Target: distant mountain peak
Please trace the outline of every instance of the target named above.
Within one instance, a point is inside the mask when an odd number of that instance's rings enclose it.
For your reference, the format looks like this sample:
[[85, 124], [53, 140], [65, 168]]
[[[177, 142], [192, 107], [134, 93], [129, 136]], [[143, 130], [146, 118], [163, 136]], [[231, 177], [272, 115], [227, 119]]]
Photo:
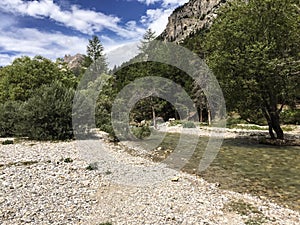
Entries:
[[160, 39], [164, 40], [164, 41], [180, 43], [185, 40], [184, 39], [200, 30], [210, 27], [214, 19], [217, 15], [216, 12], [222, 4], [226, 3], [227, 0], [190, 0], [189, 2], [178, 8], [174, 10], [170, 17], [166, 28], [160, 36]]
[[80, 68], [85, 58], [86, 57], [82, 54], [78, 54], [80, 53], [77, 54], [73, 56], [69, 55], [65, 55], [63, 59], [64, 62], [67, 63], [68, 68], [72, 70], [78, 68]]

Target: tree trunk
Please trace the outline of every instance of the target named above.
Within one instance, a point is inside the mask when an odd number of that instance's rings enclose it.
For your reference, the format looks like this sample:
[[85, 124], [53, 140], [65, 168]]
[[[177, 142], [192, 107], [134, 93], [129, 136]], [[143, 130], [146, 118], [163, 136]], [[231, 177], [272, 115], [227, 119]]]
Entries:
[[271, 122], [268, 122], [269, 132], [270, 135], [272, 139], [275, 139], [275, 134], [274, 134]]
[[284, 137], [284, 134], [282, 128], [280, 126], [279, 114], [276, 112], [272, 112], [270, 113], [271, 123], [272, 127], [276, 134], [276, 138], [278, 139], [282, 139], [283, 141]]
[[155, 129], [157, 129], [156, 118], [155, 108], [152, 106], [152, 111], [153, 121], [153, 125]]
[[199, 120], [202, 124], [203, 120], [203, 110], [201, 106], [200, 108], [200, 112], [198, 113], [200, 113], [199, 118]]
[[[264, 115], [268, 123], [269, 129], [269, 133], [272, 139], [284, 139], [284, 135], [283, 131], [280, 126], [279, 112], [272, 110], [262, 109]], [[275, 137], [275, 135], [273, 131], [275, 131], [276, 135]]]
[[208, 116], [208, 125], [211, 125], [211, 113], [209, 108], [209, 106], [207, 110]]

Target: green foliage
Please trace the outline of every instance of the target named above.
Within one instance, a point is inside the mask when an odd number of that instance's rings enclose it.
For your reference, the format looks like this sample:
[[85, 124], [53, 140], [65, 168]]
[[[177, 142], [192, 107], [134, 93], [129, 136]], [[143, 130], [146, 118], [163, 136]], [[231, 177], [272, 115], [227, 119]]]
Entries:
[[299, 52], [300, 44], [299, 33], [300, 23], [299, 10], [292, 1], [271, 0], [253, 0], [251, 1], [234, 1], [228, 4], [221, 10], [210, 31], [206, 36], [207, 62], [219, 80], [227, 102], [227, 107], [231, 110], [237, 111], [244, 119], [249, 120], [249, 116], [258, 117], [265, 117], [271, 129], [270, 135], [275, 138], [272, 129], [276, 132], [277, 138], [283, 139], [283, 134], [279, 122], [279, 117], [281, 110], [280, 105], [293, 103], [296, 96], [296, 94], [300, 87], [298, 73], [300, 66], [300, 57]]
[[168, 125], [172, 126], [176, 126], [182, 124], [182, 121], [178, 120], [174, 120], [170, 121], [170, 124]]
[[73, 159], [72, 159], [68, 157], [69, 158], [65, 158], [63, 161], [66, 163], [72, 163], [73, 161]]
[[18, 130], [19, 135], [29, 137], [30, 139], [43, 140], [62, 140], [69, 139], [73, 137], [72, 126], [72, 102], [74, 95], [74, 90], [66, 87], [62, 84], [58, 82], [54, 82], [53, 84], [49, 85], [43, 85], [36, 91], [35, 95], [22, 105], [22, 107], [20, 111], [23, 117], [21, 121], [18, 125]]
[[300, 109], [288, 109], [290, 110], [286, 110], [282, 112], [282, 114], [281, 119], [284, 124], [292, 124], [299, 125], [300, 123]]
[[25, 101], [32, 97], [37, 89], [42, 85], [49, 84], [55, 81], [59, 81], [68, 87], [75, 87], [77, 83], [77, 79], [72, 72], [67, 69], [66, 66], [58, 62], [54, 63], [48, 59], [38, 56], [31, 59], [25, 56], [25, 57], [15, 59], [11, 65], [5, 67], [0, 70], [0, 103], [10, 100], [15, 101]]
[[102, 44], [98, 37], [94, 35], [89, 41], [89, 43], [87, 47], [87, 54], [88, 58], [85, 59], [85, 63], [88, 64], [90, 62], [94, 63], [92, 64], [93, 70], [99, 71], [102, 73], [106, 73], [107, 71], [107, 65], [104, 53], [104, 49]]
[[234, 126], [238, 124], [247, 124], [248, 122], [244, 120], [239, 117], [234, 117], [232, 116], [228, 118], [226, 122], [226, 125], [229, 127]]
[[229, 127], [232, 128], [239, 129], [250, 130], [266, 130], [269, 128], [262, 127], [255, 125], [233, 125]]
[[113, 76], [105, 75], [107, 77], [102, 79], [103, 85], [100, 93], [97, 100], [95, 112], [96, 122], [96, 127], [103, 131], [108, 133], [113, 140], [117, 140], [111, 123], [111, 110], [113, 101], [116, 95], [116, 91], [114, 88], [114, 82], [115, 80]]
[[145, 53], [145, 52], [149, 46], [150, 42], [154, 40], [155, 40], [156, 36], [154, 31], [150, 30], [152, 29], [150, 27], [143, 36], [143, 40], [142, 38], [140, 46], [138, 46], [139, 50], [143, 53]]
[[20, 107], [22, 103], [21, 102], [13, 101], [7, 101], [7, 102], [0, 104], [0, 136], [5, 137], [12, 137], [16, 132], [16, 124], [18, 124], [20, 120]]
[[295, 130], [295, 127], [291, 126], [283, 126], [282, 130], [283, 129], [285, 131], [291, 131]]
[[252, 205], [243, 201], [244, 200], [238, 200], [240, 201], [235, 201], [228, 203], [230, 204], [225, 205], [225, 208], [232, 212], [235, 212], [243, 216], [246, 216], [247, 220], [245, 222], [246, 225], [260, 225], [264, 224], [269, 221], [269, 218], [264, 216], [264, 214], [255, 207]]
[[4, 140], [2, 143], [2, 145], [9, 145], [14, 144], [14, 141], [12, 140]]
[[145, 125], [140, 127], [135, 127], [131, 128], [132, 133], [139, 139], [144, 139], [150, 136], [151, 132], [150, 128], [148, 128], [150, 127]]
[[86, 169], [91, 171], [94, 170], [98, 170], [98, 163], [96, 162], [92, 163], [90, 163], [86, 168]]
[[190, 121], [184, 121], [182, 124], [183, 128], [196, 128], [196, 126], [194, 122]]
[[[115, 73], [116, 81], [115, 80], [117, 91], [122, 90], [125, 86], [137, 79], [149, 76], [155, 76], [169, 79], [173, 81], [182, 87], [189, 94], [191, 93], [193, 81], [192, 78], [177, 68], [164, 64], [156, 62], [138, 62], [140, 63], [135, 63], [128, 66], [124, 66], [119, 70]], [[131, 118], [133, 120], [140, 121], [146, 119], [148, 120], [153, 119], [153, 109], [155, 112], [157, 117], [162, 117], [166, 120], [175, 117], [176, 112], [174, 107], [169, 103], [167, 101], [157, 97], [151, 96], [146, 96], [137, 103], [132, 111]], [[157, 83], [156, 86], [159, 86], [159, 90], [155, 91], [162, 93], [167, 90], [170, 90], [166, 83]], [[153, 86], [155, 84], [148, 84]]]

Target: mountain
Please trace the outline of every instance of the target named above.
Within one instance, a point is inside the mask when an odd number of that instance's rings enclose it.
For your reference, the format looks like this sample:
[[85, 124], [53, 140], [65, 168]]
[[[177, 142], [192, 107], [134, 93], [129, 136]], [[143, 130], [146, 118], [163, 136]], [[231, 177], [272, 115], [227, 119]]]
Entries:
[[73, 56], [69, 55], [65, 55], [63, 59], [64, 62], [67, 63], [68, 66], [71, 70], [76, 68], [81, 67], [82, 64], [85, 58], [85, 56], [81, 54], [77, 54]]
[[216, 12], [222, 4], [226, 4], [226, 0], [190, 0], [189, 2], [178, 8], [172, 13], [168, 20], [168, 23], [166, 28], [160, 36], [159, 39], [166, 41], [180, 43], [184, 41], [184, 39], [200, 30], [211, 26], [213, 19], [217, 16]]

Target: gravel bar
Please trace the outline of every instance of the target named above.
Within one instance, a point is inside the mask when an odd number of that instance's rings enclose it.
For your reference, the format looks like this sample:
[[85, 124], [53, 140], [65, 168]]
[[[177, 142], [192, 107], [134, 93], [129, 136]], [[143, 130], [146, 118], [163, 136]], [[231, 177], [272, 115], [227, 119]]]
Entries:
[[[167, 173], [164, 180], [141, 186], [131, 183], [118, 182], [131, 171], [124, 169], [124, 163], [145, 170], [156, 163], [143, 158], [130, 156], [121, 146], [108, 143], [100, 140], [106, 147], [104, 152], [123, 164], [115, 164], [111, 161], [100, 161], [97, 165], [98, 169], [87, 169], [91, 164], [82, 157], [76, 141], [66, 142], [40, 142], [24, 141], [9, 145], [0, 145], [0, 224], [99, 224], [107, 222], [114, 224], [231, 224], [277, 224], [296, 225], [300, 224], [300, 213], [295, 211], [279, 206], [267, 200], [246, 194], [241, 194], [219, 189], [217, 184], [209, 183], [198, 177], [178, 171], [162, 168]], [[247, 205], [248, 209], [246, 213], [231, 207], [234, 204]], [[141, 180], [146, 176], [142, 171], [134, 175]]]

